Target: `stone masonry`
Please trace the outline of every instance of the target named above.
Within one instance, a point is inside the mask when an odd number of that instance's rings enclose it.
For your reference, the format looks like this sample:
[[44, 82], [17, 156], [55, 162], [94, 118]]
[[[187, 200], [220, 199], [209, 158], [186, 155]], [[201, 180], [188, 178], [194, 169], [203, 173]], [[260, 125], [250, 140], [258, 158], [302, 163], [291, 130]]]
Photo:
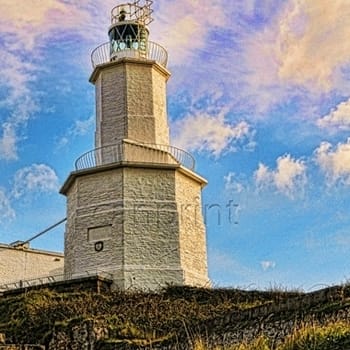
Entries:
[[124, 58], [116, 62], [108, 63], [103, 67], [95, 69], [89, 81], [95, 84], [96, 98], [96, 123], [95, 144], [96, 148], [110, 144], [120, 143], [123, 139], [129, 139], [146, 143], [169, 145], [169, 131], [166, 112], [166, 83], [170, 75], [167, 70], [153, 61], [147, 61], [128, 58]]
[[[206, 244], [206, 238], [201, 206], [201, 190], [207, 183], [205, 179], [183, 165], [182, 158], [188, 156], [185, 152], [170, 146], [166, 104], [166, 83], [170, 75], [165, 66], [150, 58], [130, 58], [126, 52], [123, 58], [123, 51], [118, 51], [118, 60], [96, 64], [89, 81], [95, 85], [96, 97], [96, 114], [95, 149], [91, 154], [95, 163], [79, 168], [70, 174], [60, 192], [67, 196], [67, 219], [65, 239], [65, 274], [69, 277], [78, 276], [87, 272], [110, 272], [113, 276], [114, 286], [123, 289], [133, 288], [155, 290], [168, 284], [202, 286], [208, 285]], [[124, 32], [128, 22], [119, 24]]]
[[[206, 250], [205, 231], [200, 203], [201, 187], [204, 181], [201, 177], [178, 165], [148, 166], [130, 162], [128, 165], [116, 164], [112, 166], [96, 168], [81, 173], [77, 172], [71, 175], [73, 185], [67, 190], [68, 218], [66, 229], [65, 254], [65, 272], [71, 277], [89, 271], [94, 272], [105, 271], [113, 274], [116, 286], [126, 289], [130, 287], [155, 289], [170, 284], [208, 285], [206, 258]], [[96, 251], [95, 246], [96, 242], [103, 242], [103, 251]]]

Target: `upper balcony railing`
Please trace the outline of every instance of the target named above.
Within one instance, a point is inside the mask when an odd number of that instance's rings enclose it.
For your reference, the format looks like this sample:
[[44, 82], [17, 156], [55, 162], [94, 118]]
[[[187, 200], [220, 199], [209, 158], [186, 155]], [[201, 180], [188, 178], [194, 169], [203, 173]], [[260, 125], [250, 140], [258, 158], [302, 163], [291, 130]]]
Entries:
[[145, 43], [145, 47], [139, 48], [137, 42], [131, 42], [129, 46], [122, 49], [120, 49], [120, 44], [115, 47], [112, 43], [108, 42], [101, 45], [94, 50], [91, 55], [91, 60], [93, 68], [99, 65], [105, 64], [123, 58], [131, 58], [146, 59], [155, 61], [161, 65], [166, 68], [168, 59], [168, 54], [165, 48], [158, 44], [151, 41]]
[[136, 21], [144, 26], [149, 25], [153, 20], [152, 15], [153, 11], [152, 7], [153, 1], [151, 0], [145, 0], [145, 4], [142, 6], [138, 5], [140, 0], [138, 0], [133, 3], [122, 4], [118, 5], [112, 9], [111, 14], [111, 23], [114, 24], [120, 22], [120, 17], [122, 12], [124, 17], [123, 20], [130, 21]]
[[165, 164], [182, 165], [191, 170], [194, 170], [195, 166], [195, 161], [192, 155], [181, 149], [168, 145], [148, 144], [132, 142], [133, 141], [125, 141], [121, 143], [109, 145], [95, 149], [85, 153], [76, 160], [75, 165], [76, 170], [88, 169], [100, 166], [123, 162], [132, 162], [154, 164]]

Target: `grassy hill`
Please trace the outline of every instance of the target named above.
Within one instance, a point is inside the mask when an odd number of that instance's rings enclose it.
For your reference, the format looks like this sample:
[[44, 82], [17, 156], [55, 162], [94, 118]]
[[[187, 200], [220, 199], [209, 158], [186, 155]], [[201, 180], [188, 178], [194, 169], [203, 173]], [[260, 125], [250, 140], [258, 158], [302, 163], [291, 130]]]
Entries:
[[195, 349], [268, 350], [272, 349], [285, 350], [310, 349], [325, 350], [350, 349], [350, 286], [339, 286], [307, 294], [301, 292], [269, 291], [246, 291], [231, 289], [203, 289], [184, 287], [169, 287], [159, 293], [123, 292], [116, 292], [101, 294], [85, 292], [67, 293], [59, 293], [48, 290], [33, 291], [20, 295], [0, 298], [0, 333], [6, 333], [7, 343], [32, 344], [51, 344], [51, 349], [57, 344], [81, 344], [88, 342], [93, 343], [96, 349]]

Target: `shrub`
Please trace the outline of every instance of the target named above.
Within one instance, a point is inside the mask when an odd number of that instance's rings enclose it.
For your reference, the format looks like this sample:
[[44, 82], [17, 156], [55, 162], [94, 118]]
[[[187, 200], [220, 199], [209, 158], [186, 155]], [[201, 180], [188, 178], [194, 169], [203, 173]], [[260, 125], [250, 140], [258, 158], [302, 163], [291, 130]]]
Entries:
[[338, 350], [336, 349], [343, 350], [349, 348], [350, 342], [350, 323], [346, 322], [333, 322], [323, 326], [312, 324], [305, 324], [300, 328], [294, 331], [291, 335], [287, 337], [284, 343], [280, 346], [278, 350]]

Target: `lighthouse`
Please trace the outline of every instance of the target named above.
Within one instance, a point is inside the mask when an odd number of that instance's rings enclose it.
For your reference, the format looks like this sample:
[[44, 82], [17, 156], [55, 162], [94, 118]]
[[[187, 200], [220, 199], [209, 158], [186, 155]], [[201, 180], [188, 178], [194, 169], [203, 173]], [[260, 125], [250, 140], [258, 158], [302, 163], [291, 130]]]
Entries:
[[92, 70], [90, 81], [95, 87], [96, 113], [95, 148], [81, 155], [75, 162], [75, 170], [71, 172], [60, 190], [67, 199], [67, 219], [65, 235], [65, 275], [69, 278], [87, 273], [99, 273], [106, 272], [112, 277], [114, 288], [156, 290], [168, 285], [208, 286], [206, 235], [201, 204], [201, 192], [207, 181], [195, 171], [195, 161], [192, 155], [170, 144], [166, 100], [166, 85], [170, 75], [167, 69], [168, 53], [162, 46], [149, 40], [149, 25], [152, 21], [152, 1], [139, 1], [133, 3], [121, 4], [111, 10], [111, 24], [108, 30], [109, 41], [96, 48], [91, 54]]

